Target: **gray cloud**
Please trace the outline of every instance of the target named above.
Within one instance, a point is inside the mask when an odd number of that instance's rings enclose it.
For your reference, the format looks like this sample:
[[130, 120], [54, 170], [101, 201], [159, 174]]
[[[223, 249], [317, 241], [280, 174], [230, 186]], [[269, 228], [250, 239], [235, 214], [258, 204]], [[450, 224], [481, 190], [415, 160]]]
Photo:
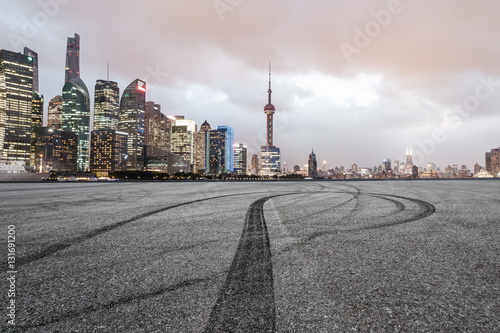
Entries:
[[[273, 101], [279, 113], [286, 114], [287, 120], [275, 136], [289, 165], [304, 164], [311, 148], [315, 148], [319, 160], [327, 160], [328, 166], [357, 164], [371, 166], [388, 157], [404, 156], [406, 145], [429, 138], [433, 129], [444, 127], [449, 139], [436, 146], [435, 153], [426, 157], [442, 167], [452, 163], [466, 164], [470, 169], [476, 161], [484, 165], [484, 152], [500, 144], [493, 123], [499, 123], [500, 88], [454, 128], [445, 127], [444, 114], [452, 107], [474, 93], [479, 78], [491, 76], [500, 82], [500, 46], [495, 33], [500, 30], [500, 3], [493, 0], [474, 2], [462, 0], [420, 1], [400, 0], [398, 7], [400, 12], [391, 16], [390, 23], [371, 37], [369, 43], [347, 61], [340, 47], [342, 43], [354, 44], [357, 27], [363, 30], [375, 21], [373, 14], [388, 9], [391, 1], [263, 1], [221, 1], [232, 9], [220, 14], [214, 6], [215, 1], [65, 1], [44, 22], [33, 19], [44, 10], [40, 3], [58, 3], [57, 0], [4, 2], [1, 17], [3, 34], [0, 38], [1, 48], [13, 50], [12, 35], [39, 53], [41, 89], [47, 101], [62, 91], [66, 38], [76, 32], [81, 36], [81, 76], [92, 92], [96, 79], [106, 78], [106, 64], [110, 63], [111, 79], [117, 81], [122, 90], [135, 78], [148, 79], [148, 97], [161, 105], [165, 114], [182, 114], [200, 124], [206, 119], [213, 125], [233, 125], [237, 141], [255, 141], [265, 122], [263, 108], [267, 101], [267, 63], [273, 62]], [[26, 37], [26, 26], [34, 25], [37, 31]], [[373, 85], [361, 77], [378, 78]], [[325, 79], [314, 83], [313, 78]]]

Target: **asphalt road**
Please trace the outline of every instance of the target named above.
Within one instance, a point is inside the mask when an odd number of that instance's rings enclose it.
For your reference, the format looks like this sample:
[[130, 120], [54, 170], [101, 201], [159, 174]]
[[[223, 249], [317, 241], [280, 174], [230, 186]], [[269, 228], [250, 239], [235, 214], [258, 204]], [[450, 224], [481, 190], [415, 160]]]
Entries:
[[[15, 297], [6, 297], [11, 283], [2, 277], [2, 331], [41, 332], [500, 332], [500, 180], [456, 180], [451, 181], [392, 181], [188, 182], [28, 183], [0, 184], [0, 213], [4, 259], [0, 261], [3, 276], [8, 276], [7, 255], [8, 225], [15, 225]], [[8, 325], [7, 308], [11, 299], [15, 300], [15, 326]]]

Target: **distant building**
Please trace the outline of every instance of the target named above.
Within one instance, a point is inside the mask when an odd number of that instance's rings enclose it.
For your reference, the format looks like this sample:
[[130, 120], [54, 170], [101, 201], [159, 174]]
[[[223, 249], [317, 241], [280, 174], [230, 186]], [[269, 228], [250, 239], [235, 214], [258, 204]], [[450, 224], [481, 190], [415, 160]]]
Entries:
[[383, 168], [383, 172], [384, 170], [387, 174], [390, 171], [392, 171], [391, 160], [389, 159], [384, 159], [383, 162], [382, 166]]
[[218, 175], [222, 173], [228, 173], [233, 171], [225, 169], [228, 165], [226, 160], [227, 156], [228, 144], [229, 139], [228, 136], [230, 133], [224, 129], [219, 129], [215, 130], [205, 131], [206, 141], [206, 153], [205, 151], [206, 159], [206, 175]]
[[120, 104], [118, 83], [111, 81], [97, 80], [95, 85], [94, 104], [94, 119], [93, 128], [94, 130], [105, 129], [113, 129], [117, 131], [120, 114]]
[[234, 140], [234, 130], [232, 127], [226, 126], [218, 126], [217, 129], [219, 131], [225, 133], [225, 139], [226, 137], [225, 145], [226, 143], [225, 154], [225, 168], [224, 166], [225, 172], [232, 173], [234, 170], [234, 152], [233, 148]]
[[43, 106], [44, 102], [43, 97], [36, 93], [34, 91], [32, 101], [32, 107], [31, 130], [31, 134], [30, 157], [30, 168], [34, 170], [36, 156], [35, 155], [36, 131], [39, 127], [43, 126]]
[[54, 129], [61, 130], [62, 118], [62, 95], [58, 95], [49, 101], [48, 109], [47, 126], [52, 128]]
[[62, 120], [61, 129], [66, 132], [76, 133], [78, 136], [78, 171], [88, 171], [89, 155], [90, 113], [90, 100], [89, 93], [85, 84], [80, 78], [74, 78], [64, 84], [62, 96]]
[[491, 157], [491, 152], [486, 152], [485, 155], [485, 170], [490, 173], [492, 172]]
[[80, 36], [75, 33], [73, 37], [68, 37], [67, 42], [66, 58], [65, 79], [62, 95], [62, 116], [61, 129], [66, 132], [76, 133], [78, 136], [78, 160], [77, 162], [79, 171], [87, 171], [89, 166], [89, 152], [90, 144], [89, 140], [90, 130], [90, 95], [85, 84], [80, 78], [80, 59], [79, 55], [80, 45]]
[[281, 159], [280, 148], [273, 146], [261, 146], [260, 157], [260, 162], [259, 175], [264, 176], [273, 176], [281, 174]]
[[253, 175], [258, 175], [259, 173], [259, 158], [258, 154], [253, 154], [251, 159], [250, 174]]
[[394, 163], [394, 175], [399, 176], [400, 172], [400, 162], [398, 158], [395, 158]]
[[206, 140], [205, 133], [211, 130], [210, 124], [205, 120], [197, 133], [195, 141], [195, 161], [194, 172], [197, 173], [204, 174], [206, 169], [205, 165], [206, 157], [205, 152], [206, 154]]
[[474, 175], [479, 174], [479, 173], [482, 169], [482, 168], [477, 162], [474, 166]]
[[238, 143], [233, 145], [234, 155], [234, 173], [237, 175], [246, 175], [247, 171], [247, 146], [242, 143]]
[[52, 171], [59, 172], [76, 172], [78, 168], [77, 164], [78, 146], [78, 134], [71, 132], [65, 132], [48, 127], [40, 127], [36, 130], [35, 153], [35, 169], [40, 172]]
[[90, 165], [90, 171], [106, 176], [110, 173], [118, 171], [127, 171], [127, 161], [128, 155], [127, 150], [128, 134], [109, 128], [104, 128], [92, 131], [91, 136]]
[[170, 151], [171, 129], [171, 120], [165, 115], [161, 111], [161, 106], [151, 101], [147, 101], [145, 109], [145, 144], [154, 146]]
[[308, 164], [308, 176], [312, 178], [318, 178], [317, 165], [316, 155], [313, 150], [312, 151], [309, 155]]
[[195, 121], [193, 120], [186, 119], [175, 116], [174, 126], [172, 126], [171, 143], [171, 148], [173, 153], [176, 154], [185, 160], [189, 162], [191, 169], [194, 169], [195, 157], [195, 141], [197, 129]]
[[68, 37], [67, 40], [66, 63], [65, 70], [65, 82], [69, 81], [76, 78], [80, 78], [80, 63], [79, 59], [80, 59], [79, 55], [80, 45], [80, 36], [75, 33], [73, 37]]
[[191, 172], [191, 167], [190, 163], [179, 156], [163, 148], [155, 147], [157, 146], [146, 145], [146, 164], [147, 170], [152, 171], [163, 172], [167, 173], [172, 174], [179, 172], [184, 172], [186, 173]]
[[498, 177], [500, 173], [500, 146], [499, 148], [491, 149], [491, 172], [494, 177]]
[[12, 161], [22, 161], [29, 165], [30, 161], [31, 134], [32, 130], [31, 125], [32, 117], [34, 57], [5, 50], [0, 50], [0, 159]]
[[120, 103], [120, 114], [118, 126], [119, 131], [124, 132], [128, 134], [128, 140], [127, 149], [128, 153], [127, 164], [127, 170], [131, 171], [138, 170], [142, 170], [145, 166], [145, 116], [146, 82], [139, 79], [132, 81], [123, 92]]

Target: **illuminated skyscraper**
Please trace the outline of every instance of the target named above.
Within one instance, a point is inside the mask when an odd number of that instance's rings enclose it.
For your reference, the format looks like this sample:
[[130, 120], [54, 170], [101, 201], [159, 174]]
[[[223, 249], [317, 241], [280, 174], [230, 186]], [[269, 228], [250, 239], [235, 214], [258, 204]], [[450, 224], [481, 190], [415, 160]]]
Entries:
[[271, 87], [271, 71], [269, 67], [269, 79], [268, 100], [268, 104], [265, 106], [264, 111], [267, 117], [266, 126], [267, 130], [266, 135], [266, 146], [261, 146], [260, 157], [260, 166], [259, 175], [264, 176], [273, 176], [278, 175], [281, 171], [281, 159], [280, 148], [273, 146], [273, 116], [275, 112], [275, 106], [271, 102], [271, 96], [272, 92]]
[[127, 171], [127, 158], [127, 133], [122, 132], [109, 128], [93, 130], [91, 136], [90, 167], [90, 171], [92, 172], [107, 173], [119, 171]]
[[48, 127], [59, 130], [61, 129], [62, 117], [62, 96], [58, 95], [49, 101], [48, 111], [47, 124]]
[[145, 109], [146, 87], [146, 82], [138, 79], [136, 79], [125, 89], [122, 95], [120, 105], [120, 116], [118, 126], [119, 130], [128, 134], [128, 147], [127, 170], [142, 170], [145, 166]]
[[205, 155], [206, 142], [205, 133], [211, 130], [210, 124], [205, 120], [201, 126], [196, 136], [195, 149], [195, 162], [194, 173], [204, 173], [206, 168], [205, 166], [206, 154]]
[[93, 129], [96, 130], [108, 128], [109, 129], [117, 129], [120, 115], [119, 98], [119, 89], [117, 83], [112, 81], [97, 80], [95, 85], [94, 104], [94, 118]]
[[217, 129], [219, 131], [225, 133], [225, 159], [224, 157], [225, 164], [224, 168], [225, 172], [230, 173], [234, 172], [234, 152], [233, 148], [234, 140], [234, 130], [232, 127], [226, 126], [218, 126]]
[[64, 84], [62, 96], [62, 120], [61, 129], [66, 132], [76, 133], [78, 136], [78, 156], [77, 161], [79, 171], [88, 171], [89, 155], [90, 114], [90, 100], [89, 93], [85, 84], [80, 78], [74, 78]]
[[41, 96], [37, 93], [33, 92], [32, 107], [31, 135], [30, 158], [30, 168], [34, 170], [35, 160], [35, 152], [36, 132], [37, 128], [43, 126], [43, 96]]
[[46, 171], [67, 172], [77, 172], [77, 166], [78, 136], [77, 133], [65, 132], [48, 127], [40, 127], [36, 130], [35, 153], [35, 169], [38, 171], [48, 172]]
[[227, 133], [226, 131], [222, 131], [218, 129], [218, 130], [205, 131], [206, 141], [206, 175], [217, 175], [228, 172], [226, 169]]
[[33, 92], [33, 78], [34, 58], [31, 56], [0, 49], [0, 159], [9, 160], [25, 161], [29, 165], [30, 161], [31, 131]]
[[175, 116], [175, 121], [172, 127], [171, 142], [171, 148], [173, 153], [176, 154], [188, 162], [191, 166], [191, 170], [195, 169], [194, 168], [195, 158], [195, 147], [196, 125], [194, 120], [184, 119], [178, 119], [182, 117]]
[[89, 150], [90, 120], [90, 95], [85, 84], [80, 78], [79, 58], [80, 40], [79, 35], [75, 33], [74, 38], [68, 37], [66, 57], [65, 78], [65, 82], [62, 95], [62, 114], [61, 129], [66, 132], [76, 133], [78, 136], [78, 152], [77, 163], [79, 171], [87, 171], [89, 166]]
[[151, 101], [147, 101], [145, 108], [145, 144], [153, 146], [158, 147], [165, 150], [170, 151], [171, 121], [168, 117], [161, 112], [161, 105], [155, 103]]
[[246, 175], [247, 173], [247, 146], [242, 143], [238, 143], [233, 145], [234, 153], [234, 173], [238, 175]]
[[65, 82], [72, 80], [70, 79], [80, 78], [80, 63], [79, 59], [80, 43], [80, 36], [75, 33], [73, 37], [68, 37], [67, 40], [66, 64], [65, 69]]

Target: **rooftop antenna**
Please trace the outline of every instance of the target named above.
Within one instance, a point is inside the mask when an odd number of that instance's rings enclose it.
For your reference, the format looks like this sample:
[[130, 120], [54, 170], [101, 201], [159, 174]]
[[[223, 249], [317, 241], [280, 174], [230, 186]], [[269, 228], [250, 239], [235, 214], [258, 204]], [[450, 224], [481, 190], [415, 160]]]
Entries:
[[269, 93], [268, 95], [269, 99], [268, 103], [271, 104], [271, 92], [272, 94], [271, 85], [271, 62], [269, 62], [269, 88], [268, 93]]

